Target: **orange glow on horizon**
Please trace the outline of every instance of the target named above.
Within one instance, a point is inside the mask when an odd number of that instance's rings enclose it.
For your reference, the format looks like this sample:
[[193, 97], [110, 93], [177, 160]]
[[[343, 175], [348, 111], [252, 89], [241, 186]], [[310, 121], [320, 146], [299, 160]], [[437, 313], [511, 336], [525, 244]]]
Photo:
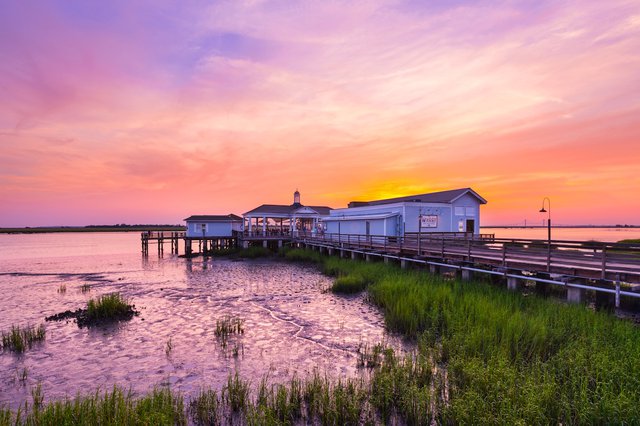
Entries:
[[149, 11], [138, 5], [73, 3], [56, 0], [40, 4], [10, 3], [0, 16], [0, 91], [0, 227], [126, 223], [179, 223], [190, 214], [241, 214], [263, 203], [291, 204], [293, 190], [300, 188], [303, 204], [345, 207], [349, 201], [380, 199], [470, 186], [488, 200], [480, 216], [482, 225], [536, 223], [541, 198], [550, 196], [557, 224], [640, 224], [640, 102], [640, 23], [640, 4], [623, 0], [571, 2], [499, 3], [487, 8], [469, 0], [450, 7], [443, 3], [376, 0], [343, 4], [318, 2], [294, 9], [275, 2], [219, 2], [179, 7], [161, 0], [153, 20], [141, 20]]

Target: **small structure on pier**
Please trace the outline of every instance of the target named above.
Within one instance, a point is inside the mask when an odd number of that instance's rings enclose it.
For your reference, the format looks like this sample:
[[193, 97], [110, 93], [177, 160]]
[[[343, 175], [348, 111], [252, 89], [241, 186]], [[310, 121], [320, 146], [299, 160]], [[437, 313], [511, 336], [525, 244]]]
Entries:
[[348, 208], [330, 210], [330, 216], [323, 219], [326, 226], [326, 232], [334, 234], [355, 235], [403, 236], [414, 233], [456, 233], [479, 234], [480, 212], [480, 205], [488, 203], [485, 199], [470, 188], [452, 190], [372, 201], [354, 201], [349, 203]]
[[297, 189], [294, 193], [293, 203], [289, 205], [264, 204], [247, 212], [243, 215], [245, 223], [244, 226], [245, 235], [254, 237], [259, 236], [263, 237], [276, 236], [294, 236], [297, 231], [300, 231], [313, 234], [323, 230], [323, 220], [329, 216], [331, 208], [326, 206], [306, 206], [300, 203], [300, 193]]
[[234, 233], [242, 230], [243, 219], [235, 214], [229, 214], [227, 215], [193, 215], [185, 219], [186, 225], [186, 237], [190, 238], [232, 237]]

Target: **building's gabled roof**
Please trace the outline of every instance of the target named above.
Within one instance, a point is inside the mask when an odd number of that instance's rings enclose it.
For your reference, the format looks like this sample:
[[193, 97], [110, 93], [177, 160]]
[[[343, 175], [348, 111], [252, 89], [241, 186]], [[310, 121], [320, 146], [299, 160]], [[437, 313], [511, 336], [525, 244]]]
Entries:
[[188, 221], [213, 222], [238, 222], [238, 221], [242, 222], [243, 218], [234, 214], [230, 214], [228, 215], [193, 215], [183, 220]]
[[474, 196], [479, 200], [481, 204], [487, 204], [486, 200], [470, 188], [462, 188], [459, 189], [444, 191], [422, 194], [372, 201], [365, 202], [361, 201], [353, 201], [349, 203], [349, 207], [357, 207], [381, 205], [403, 202], [443, 203], [452, 203], [457, 199], [468, 193], [472, 194]]
[[303, 207], [307, 207], [314, 210], [321, 215], [328, 215], [331, 209], [330, 207], [324, 206], [304, 206], [300, 204], [283, 205], [264, 204], [256, 208], [245, 213], [244, 214], [245, 216], [251, 214], [266, 214], [264, 215], [273, 214], [289, 215], [297, 210]]

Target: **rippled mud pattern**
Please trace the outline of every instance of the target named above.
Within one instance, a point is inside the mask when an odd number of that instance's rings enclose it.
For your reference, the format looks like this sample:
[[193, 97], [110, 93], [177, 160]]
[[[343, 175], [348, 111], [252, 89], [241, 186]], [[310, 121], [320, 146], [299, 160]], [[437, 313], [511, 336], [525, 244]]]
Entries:
[[[3, 264], [0, 283], [3, 296], [0, 302], [0, 330], [8, 330], [12, 324], [41, 324], [46, 316], [84, 307], [89, 298], [116, 291], [131, 299], [141, 314], [130, 321], [107, 326], [79, 329], [73, 320], [46, 323], [47, 340], [20, 356], [8, 353], [0, 354], [0, 403], [15, 408], [30, 397], [30, 389], [40, 382], [47, 400], [109, 388], [115, 384], [131, 387], [135, 391], [145, 391], [156, 385], [168, 385], [190, 397], [205, 385], [220, 389], [228, 374], [236, 369], [256, 385], [266, 373], [273, 382], [284, 381], [295, 373], [303, 377], [316, 368], [336, 376], [359, 375], [356, 364], [358, 346], [365, 343], [374, 344], [384, 340], [399, 348], [401, 343], [386, 335], [381, 313], [364, 301], [363, 296], [346, 297], [336, 296], [327, 291], [333, 281], [312, 267], [267, 260], [255, 261], [208, 260], [171, 258], [147, 262], [111, 256], [100, 260], [101, 272], [96, 265], [85, 267], [84, 272], [69, 272], [74, 268], [82, 270], [70, 259], [34, 266], [30, 272], [19, 271], [20, 264]], [[231, 339], [226, 350], [214, 336], [216, 320], [228, 315], [244, 319], [244, 333]], [[67, 293], [57, 294], [57, 287], [66, 283]], [[26, 367], [27, 378], [24, 383], [19, 378]], [[89, 283], [91, 290], [83, 293], [80, 288]], [[232, 346], [238, 348], [235, 357]]]

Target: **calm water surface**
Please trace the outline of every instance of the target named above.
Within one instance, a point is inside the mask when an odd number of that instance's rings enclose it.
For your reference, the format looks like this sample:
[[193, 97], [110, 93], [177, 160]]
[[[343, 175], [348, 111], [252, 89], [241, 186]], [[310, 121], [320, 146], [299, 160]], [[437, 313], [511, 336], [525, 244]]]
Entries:
[[[116, 291], [130, 298], [142, 314], [131, 321], [107, 328], [79, 329], [74, 322], [46, 322], [47, 340], [20, 356], [0, 352], [0, 403], [15, 408], [30, 397], [30, 389], [40, 382], [48, 400], [111, 387], [115, 383], [143, 392], [157, 385], [168, 385], [190, 396], [203, 386], [221, 388], [229, 373], [236, 370], [255, 384], [267, 373], [274, 382], [285, 380], [295, 373], [304, 376], [316, 368], [338, 376], [356, 375], [357, 348], [362, 343], [372, 344], [385, 340], [400, 348], [401, 342], [385, 334], [382, 314], [359, 297], [337, 297], [326, 291], [332, 281], [310, 267], [271, 261], [190, 260], [167, 256], [160, 260], [152, 253], [146, 261], [139, 254], [139, 233], [62, 234], [0, 235], [0, 330], [8, 330], [12, 325], [43, 324], [45, 316], [85, 306], [89, 298]], [[226, 315], [239, 316], [245, 320], [245, 333], [224, 350], [214, 337], [216, 320]], [[92, 290], [83, 294], [79, 288], [88, 283]], [[26, 367], [26, 384], [17, 379]], [[173, 348], [168, 356], [165, 350], [170, 338]], [[66, 284], [66, 293], [57, 292], [61, 284]], [[231, 350], [234, 346], [238, 348], [237, 358]]]

